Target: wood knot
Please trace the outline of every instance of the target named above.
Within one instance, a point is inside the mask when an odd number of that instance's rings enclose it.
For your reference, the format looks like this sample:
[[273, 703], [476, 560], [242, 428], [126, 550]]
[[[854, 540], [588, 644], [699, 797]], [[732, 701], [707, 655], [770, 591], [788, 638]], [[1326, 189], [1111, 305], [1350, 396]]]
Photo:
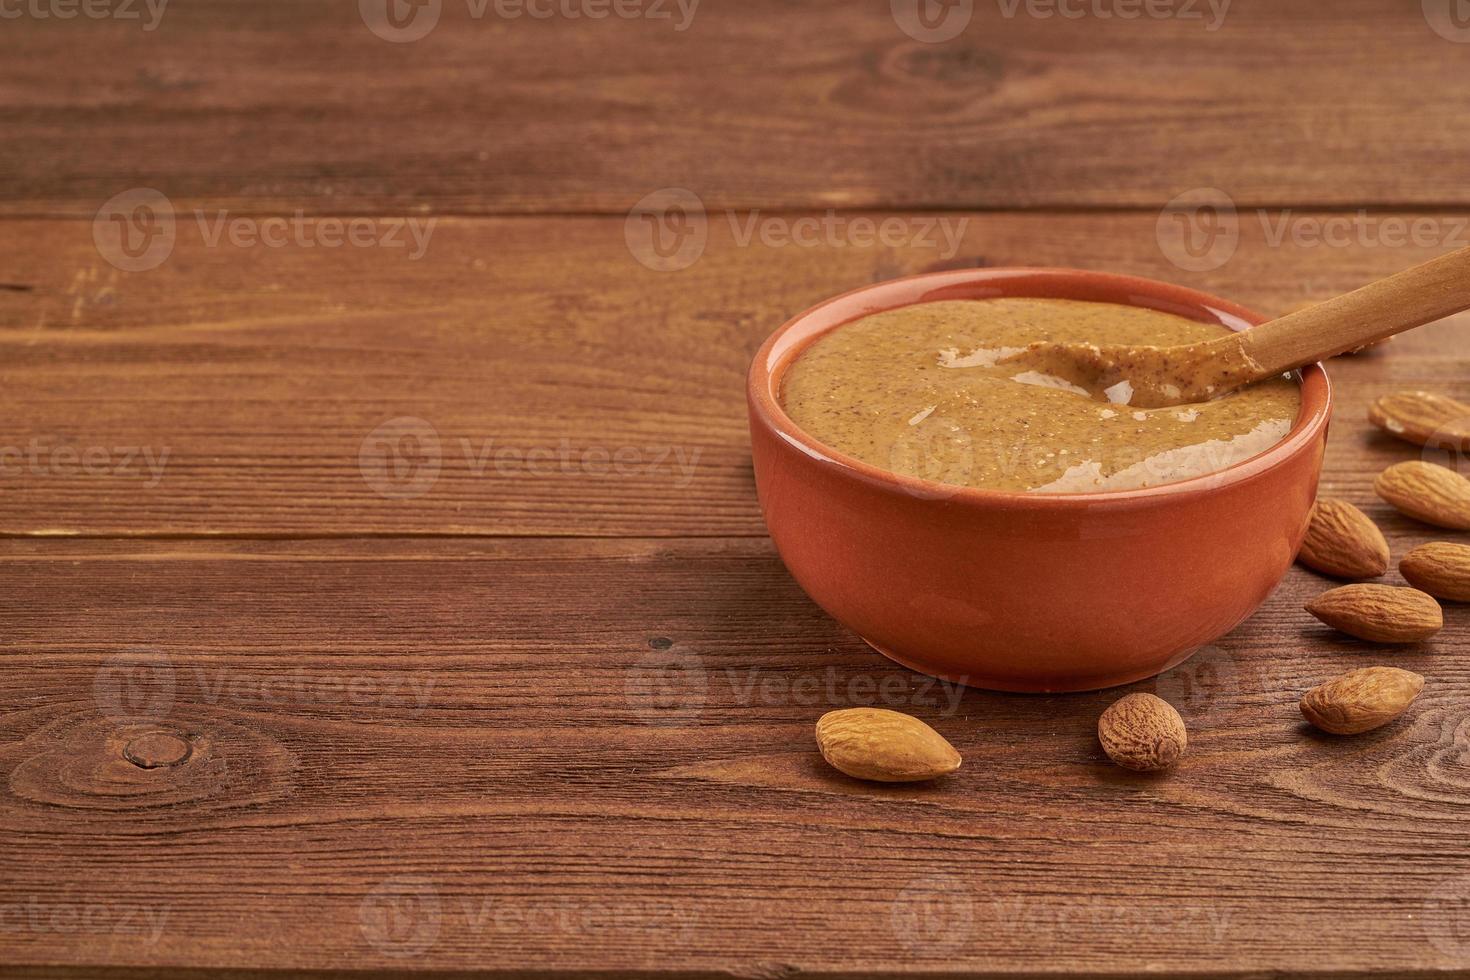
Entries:
[[123, 754], [125, 758], [139, 768], [148, 769], [177, 766], [189, 760], [193, 750], [189, 737], [168, 731], [151, 731], [134, 738], [123, 747]]
[[120, 819], [135, 820], [148, 809], [171, 818], [183, 812], [180, 808], [208, 800], [211, 808], [251, 806], [288, 796], [294, 791], [295, 756], [275, 735], [237, 722], [232, 714], [194, 705], [175, 705], [171, 723], [120, 722], [97, 714], [94, 709], [59, 706], [16, 745], [6, 744], [0, 771], [9, 765], [7, 804], [30, 802], [42, 813], [57, 807], [82, 808], [92, 815], [109, 813]]

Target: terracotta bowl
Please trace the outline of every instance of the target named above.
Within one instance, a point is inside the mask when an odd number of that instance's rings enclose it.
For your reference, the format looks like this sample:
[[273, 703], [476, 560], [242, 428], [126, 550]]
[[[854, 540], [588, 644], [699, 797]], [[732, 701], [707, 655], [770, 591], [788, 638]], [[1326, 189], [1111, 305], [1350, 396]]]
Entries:
[[924, 673], [983, 688], [1031, 692], [1083, 691], [1127, 683], [1167, 670], [1247, 618], [1273, 590], [1294, 560], [1314, 502], [1332, 402], [1328, 380], [1319, 364], [1302, 371], [1303, 411], [1286, 439], [1263, 453], [1215, 474], [1139, 490], [1068, 495], [1040, 495], [956, 487], [892, 473], [822, 445], [796, 426], [778, 403], [782, 374], [807, 344], [828, 330], [869, 314], [926, 301], [1021, 296], [1101, 301], [1148, 307], [1242, 330], [1265, 319], [1234, 303], [1161, 281], [1077, 270], [1019, 268], [941, 272], [871, 285], [824, 302], [787, 322], [761, 346], [748, 375], [748, 397], [754, 471], [765, 520], [779, 553], [796, 581], [824, 610], [893, 660]]

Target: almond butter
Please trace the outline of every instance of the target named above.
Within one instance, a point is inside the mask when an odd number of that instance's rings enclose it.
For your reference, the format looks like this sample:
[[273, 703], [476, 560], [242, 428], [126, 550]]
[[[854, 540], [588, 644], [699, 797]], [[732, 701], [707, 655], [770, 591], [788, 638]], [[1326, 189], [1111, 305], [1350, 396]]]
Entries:
[[1438, 632], [1443, 626], [1442, 610], [1433, 597], [1416, 589], [1374, 584], [1356, 584], [1341, 587], [1324, 593], [1306, 604], [1306, 610], [1325, 624], [1356, 637], [1381, 643], [1410, 643], [1422, 640]]
[[1418, 547], [1403, 558], [1399, 567], [1405, 579], [1413, 586], [1440, 599], [1470, 603], [1470, 545], [1442, 542], [1433, 542]]
[[1298, 559], [1301, 563], [1325, 574], [1348, 579], [1374, 578], [1383, 574], [1389, 566], [1390, 548], [1383, 534], [1370, 518], [1354, 505], [1342, 500], [1323, 498], [1316, 501]]
[[1157, 696], [1147, 693], [1133, 693], [1119, 700], [1105, 710], [1098, 721], [1098, 736], [1105, 752], [1114, 763], [1129, 769], [1149, 772], [1167, 769], [1176, 763], [1187, 746], [1187, 733], [1183, 720], [1175, 708]]
[[1375, 490], [1380, 497], [1408, 516], [1433, 525], [1455, 529], [1470, 529], [1470, 481], [1452, 469], [1418, 460], [1399, 463], [1381, 472], [1375, 483]]
[[1413, 444], [1457, 451], [1470, 451], [1470, 405], [1447, 396], [1421, 391], [1404, 391], [1380, 397], [1369, 409], [1369, 420], [1384, 431]]
[[891, 710], [871, 708], [852, 708], [827, 712], [816, 722], [816, 741], [825, 760], [841, 772], [858, 779], [887, 782], [908, 782], [932, 779], [957, 770], [961, 764], [961, 756], [943, 736], [917, 718]]
[[1356, 734], [1378, 728], [1400, 716], [1417, 697], [1425, 684], [1423, 676], [1399, 668], [1376, 666], [1351, 671], [1308, 691], [1301, 699], [1300, 709], [1304, 717], [1317, 728], [1330, 733], [1343, 735]]

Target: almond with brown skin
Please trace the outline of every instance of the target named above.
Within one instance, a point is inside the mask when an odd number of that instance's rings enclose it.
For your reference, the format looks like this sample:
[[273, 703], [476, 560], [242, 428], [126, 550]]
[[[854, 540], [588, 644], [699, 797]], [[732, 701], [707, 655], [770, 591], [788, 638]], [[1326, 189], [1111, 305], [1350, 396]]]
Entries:
[[1137, 771], [1151, 772], [1163, 770], [1175, 765], [1187, 746], [1187, 732], [1181, 716], [1170, 704], [1153, 694], [1133, 693], [1119, 700], [1104, 711], [1098, 722], [1098, 737], [1108, 757], [1120, 766]]
[[1420, 391], [1406, 391], [1383, 396], [1373, 403], [1369, 411], [1369, 420], [1384, 431], [1413, 444], [1457, 451], [1470, 451], [1470, 405], [1448, 396]]
[[1390, 548], [1383, 534], [1370, 518], [1354, 505], [1342, 500], [1323, 498], [1316, 501], [1307, 532], [1298, 556], [1300, 563], [1325, 574], [1347, 579], [1373, 578], [1382, 575], [1389, 566]]
[[1470, 480], [1448, 468], [1418, 460], [1395, 464], [1381, 473], [1375, 483], [1375, 490], [1380, 497], [1408, 516], [1433, 525], [1455, 529], [1470, 529]]
[[932, 779], [957, 770], [962, 761], [958, 752], [939, 733], [917, 718], [887, 709], [852, 708], [827, 712], [816, 723], [816, 740], [824, 759], [836, 769], [854, 778], [885, 782], [910, 782]]
[[1345, 735], [1356, 734], [1378, 728], [1400, 716], [1419, 694], [1425, 683], [1422, 676], [1409, 671], [1391, 667], [1376, 666], [1351, 671], [1307, 692], [1301, 699], [1300, 709], [1304, 717], [1317, 728], [1330, 733]]
[[1434, 541], [1416, 548], [1401, 560], [1399, 567], [1405, 579], [1413, 586], [1440, 599], [1461, 602], [1470, 602], [1470, 545]]
[[1327, 625], [1361, 639], [1384, 643], [1410, 643], [1420, 641], [1438, 632], [1443, 626], [1442, 610], [1433, 597], [1416, 589], [1374, 584], [1356, 584], [1341, 587], [1324, 593], [1306, 604], [1306, 610]]

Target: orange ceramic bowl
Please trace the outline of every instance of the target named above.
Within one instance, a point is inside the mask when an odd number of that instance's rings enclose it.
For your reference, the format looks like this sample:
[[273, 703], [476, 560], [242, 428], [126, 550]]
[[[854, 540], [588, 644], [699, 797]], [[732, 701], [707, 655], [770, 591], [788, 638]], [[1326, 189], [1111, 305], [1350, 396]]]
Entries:
[[1136, 305], [1243, 330], [1265, 319], [1236, 304], [1197, 291], [1143, 278], [1076, 270], [1019, 268], [944, 272], [878, 283], [826, 301], [788, 321], [761, 346], [748, 375], [748, 398], [753, 461], [760, 502], [774, 543], [795, 580], [824, 610], [893, 660], [924, 673], [983, 688], [1032, 692], [1091, 690], [1147, 678], [1180, 662], [1248, 617], [1278, 585], [1300, 547], [1314, 499], [1326, 440], [1331, 400], [1328, 379], [1319, 364], [1300, 372], [1304, 408], [1286, 439], [1257, 456], [1214, 474], [1145, 489], [1070, 495], [1041, 495], [956, 487], [888, 472], [819, 443], [792, 423], [778, 401], [783, 372], [815, 337], [865, 315], [921, 302], [1010, 296], [1063, 298]]

